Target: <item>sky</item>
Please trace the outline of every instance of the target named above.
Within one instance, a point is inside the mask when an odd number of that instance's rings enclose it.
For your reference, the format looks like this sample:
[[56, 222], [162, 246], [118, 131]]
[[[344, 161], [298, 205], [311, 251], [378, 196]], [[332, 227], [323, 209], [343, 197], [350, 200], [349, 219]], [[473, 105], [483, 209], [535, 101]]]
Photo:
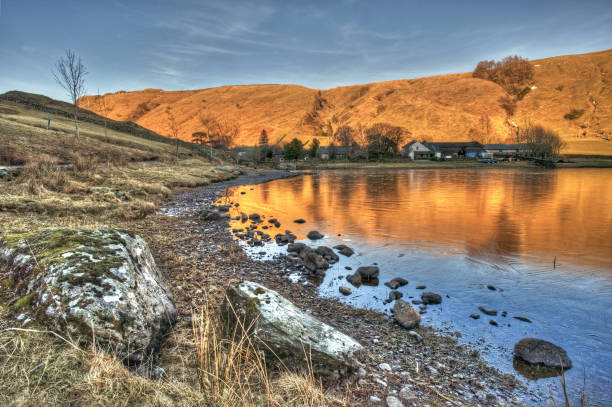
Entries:
[[531, 59], [590, 52], [612, 48], [612, 1], [539, 0], [521, 1], [389, 1], [381, 0], [283, 1], [107, 0], [0, 0], [0, 93], [16, 90], [45, 94], [54, 98], [69, 100], [62, 88], [54, 82], [51, 71], [56, 60], [69, 48], [80, 55], [89, 72], [86, 80], [87, 94], [154, 88], [169, 90], [198, 89], [226, 85], [288, 83], [321, 89], [372, 82], [471, 71], [479, 60], [497, 59], [516, 54]]

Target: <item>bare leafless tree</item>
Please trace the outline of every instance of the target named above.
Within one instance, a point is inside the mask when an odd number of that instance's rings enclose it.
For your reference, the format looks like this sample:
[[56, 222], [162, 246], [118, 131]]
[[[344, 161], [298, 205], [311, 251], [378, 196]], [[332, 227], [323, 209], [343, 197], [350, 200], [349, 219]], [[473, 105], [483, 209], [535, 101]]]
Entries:
[[76, 133], [76, 137], [79, 138], [78, 113], [78, 107], [77, 103], [78, 99], [84, 95], [85, 91], [85, 76], [89, 73], [79, 57], [72, 50], [67, 49], [64, 56], [60, 57], [56, 63], [52, 73], [57, 83], [64, 88], [70, 97], [74, 107], [74, 117]]
[[98, 88], [98, 91], [96, 99], [98, 107], [98, 111], [101, 112], [104, 120], [104, 128], [105, 136], [107, 136], [107, 117], [109, 110], [107, 105], [104, 96], [101, 96]]

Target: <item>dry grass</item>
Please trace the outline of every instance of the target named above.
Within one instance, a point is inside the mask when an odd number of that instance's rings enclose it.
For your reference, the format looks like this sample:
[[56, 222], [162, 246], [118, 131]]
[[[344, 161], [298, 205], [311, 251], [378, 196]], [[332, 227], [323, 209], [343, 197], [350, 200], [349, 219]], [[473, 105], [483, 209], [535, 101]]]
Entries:
[[[130, 220], [140, 218], [153, 212], [161, 201], [169, 196], [173, 189], [201, 185], [231, 177], [228, 173], [215, 170], [216, 165], [182, 148], [179, 160], [174, 157], [175, 146], [109, 130], [105, 136], [103, 127], [90, 123], [83, 123], [80, 139], [74, 137], [70, 120], [61, 116], [52, 116], [50, 130], [46, 129], [46, 117], [44, 113], [26, 108], [16, 103], [2, 101], [0, 106], [7, 105], [0, 112], [0, 165], [24, 165], [18, 176], [10, 176], [0, 180], [0, 212], [19, 214], [19, 218], [29, 213], [52, 217], [57, 220], [61, 218], [79, 218], [87, 224], [93, 217], [97, 223], [110, 219]], [[8, 223], [20, 223], [9, 218]]]
[[[193, 331], [199, 364], [199, 376], [203, 391], [212, 405], [221, 406], [310, 406], [345, 405], [343, 401], [324, 392], [321, 383], [316, 380], [309, 362], [307, 372], [296, 373], [289, 370], [280, 360], [272, 361], [266, 360], [264, 354], [256, 343], [257, 339], [248, 334], [250, 327], [236, 325], [235, 329], [228, 331], [215, 314], [205, 305], [199, 314], [193, 314]], [[280, 370], [270, 370], [270, 365], [277, 366]], [[304, 358], [309, 361], [306, 351]]]
[[20, 406], [41, 405], [114, 405], [171, 406], [306, 406], [347, 405], [339, 399], [325, 393], [310, 371], [303, 374], [277, 370], [270, 371], [248, 337], [242, 336], [225, 337], [216, 335], [219, 326], [218, 315], [206, 311], [199, 314], [192, 330], [179, 327], [172, 335], [160, 358], [166, 373], [161, 380], [153, 380], [134, 374], [111, 354], [93, 346], [83, 350], [72, 342], [50, 331], [31, 329], [15, 329], [2, 326], [7, 320], [5, 315], [0, 315], [0, 405]]

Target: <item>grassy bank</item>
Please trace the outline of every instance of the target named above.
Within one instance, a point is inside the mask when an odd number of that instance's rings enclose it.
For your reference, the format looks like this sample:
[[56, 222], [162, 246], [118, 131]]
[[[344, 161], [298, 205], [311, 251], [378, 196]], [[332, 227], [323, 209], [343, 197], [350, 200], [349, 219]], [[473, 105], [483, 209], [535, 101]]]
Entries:
[[0, 179], [0, 218], [6, 229], [21, 228], [26, 223], [28, 228], [46, 225], [52, 226], [73, 221], [79, 223], [100, 223], [112, 218], [125, 219], [140, 218], [154, 211], [158, 204], [178, 188], [198, 186], [230, 178], [233, 174], [217, 169], [219, 163], [213, 163], [181, 147], [177, 156], [174, 141], [160, 142], [112, 130], [105, 130], [101, 124], [81, 123], [81, 138], [74, 137], [74, 122], [61, 115], [51, 115], [51, 127], [47, 129], [46, 113], [12, 102], [0, 101], [0, 165], [18, 166]]

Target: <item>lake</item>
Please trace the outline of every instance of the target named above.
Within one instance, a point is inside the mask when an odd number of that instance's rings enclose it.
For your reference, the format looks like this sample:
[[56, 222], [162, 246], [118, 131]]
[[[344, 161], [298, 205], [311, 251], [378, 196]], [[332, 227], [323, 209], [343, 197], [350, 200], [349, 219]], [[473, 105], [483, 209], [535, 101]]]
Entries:
[[[399, 275], [410, 282], [401, 289], [405, 299], [420, 297], [416, 285], [423, 285], [445, 297], [441, 306], [430, 306], [422, 317], [422, 324], [462, 333], [460, 341], [478, 346], [484, 358], [503, 371], [513, 372], [512, 346], [525, 336], [548, 340], [566, 349], [575, 366], [565, 374], [572, 398], [577, 398], [586, 374], [586, 394], [599, 405], [612, 405], [612, 226], [612, 169], [521, 170], [505, 169], [477, 169], [473, 170], [375, 170], [329, 171], [252, 186], [237, 187], [227, 191], [241, 211], [274, 217], [302, 240], [310, 230], [317, 230], [327, 236], [315, 244], [330, 246], [343, 243], [355, 249], [357, 254], [331, 266], [319, 288], [320, 295], [338, 297], [351, 305], [388, 312], [393, 304], [384, 304], [390, 290], [381, 283]], [[375, 287], [362, 286], [346, 297], [339, 295], [338, 286], [347, 284], [345, 266], [356, 267], [377, 263], [380, 268], [380, 285]], [[559, 378], [532, 380], [524, 379], [531, 388], [545, 396], [559, 391]], [[508, 316], [470, 318], [480, 305], [507, 312]], [[266, 250], [273, 254], [286, 250], [271, 242]], [[533, 324], [513, 319], [514, 315], [528, 316]], [[306, 219], [306, 224], [292, 223], [297, 218]], [[489, 325], [489, 319], [495, 319], [500, 326]], [[262, 248], [249, 248], [253, 254]], [[497, 290], [487, 289], [492, 284]]]

